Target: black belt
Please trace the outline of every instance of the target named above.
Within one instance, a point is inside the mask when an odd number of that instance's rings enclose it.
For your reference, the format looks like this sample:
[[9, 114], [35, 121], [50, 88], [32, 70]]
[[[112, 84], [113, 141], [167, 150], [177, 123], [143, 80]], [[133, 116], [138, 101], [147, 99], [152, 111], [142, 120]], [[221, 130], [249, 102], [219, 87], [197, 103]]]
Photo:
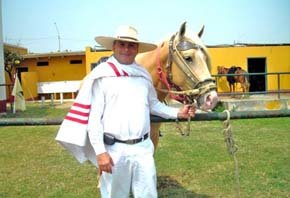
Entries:
[[108, 145], [113, 145], [115, 142], [129, 144], [135, 144], [141, 142], [145, 140], [149, 137], [149, 133], [146, 134], [140, 138], [136, 139], [126, 140], [121, 140], [117, 139], [113, 136], [107, 133], [104, 133], [104, 143]]

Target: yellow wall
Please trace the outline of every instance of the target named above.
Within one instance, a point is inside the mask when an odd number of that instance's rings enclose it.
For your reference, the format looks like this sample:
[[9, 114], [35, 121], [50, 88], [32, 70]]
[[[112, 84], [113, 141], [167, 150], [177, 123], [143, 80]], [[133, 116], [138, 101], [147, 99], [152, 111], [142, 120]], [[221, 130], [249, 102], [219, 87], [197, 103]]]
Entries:
[[[113, 52], [106, 50], [101, 50], [95, 51], [88, 47], [86, 49], [85, 55], [55, 56], [48, 57], [29, 58], [25, 58], [21, 63], [21, 67], [27, 67], [29, 72], [22, 72], [21, 76], [22, 80], [22, 84], [24, 91], [24, 95], [26, 99], [30, 99], [33, 97], [37, 97], [37, 82], [63, 81], [76, 80], [82, 80], [91, 70], [91, 64], [97, 62], [101, 57], [106, 56], [110, 56]], [[48, 61], [50, 65], [46, 66], [37, 66], [37, 62], [41, 61]], [[82, 60], [82, 64], [70, 64], [70, 60]]]
[[[30, 58], [26, 59], [21, 63], [21, 67], [29, 67], [28, 71], [31, 72], [36, 72], [38, 77], [38, 82], [58, 81], [73, 80], [80, 80], [86, 75], [85, 66], [85, 56], [81, 55], [77, 55], [79, 56], [67, 56], [61, 57], [39, 58]], [[46, 61], [50, 62], [48, 66], [37, 66], [37, 61]], [[82, 64], [70, 64], [70, 60], [82, 60]]]
[[22, 86], [23, 92], [25, 99], [33, 100], [33, 99], [37, 98], [38, 94], [37, 92], [37, 88], [38, 76], [36, 72], [23, 72], [22, 74], [21, 72]]
[[91, 49], [93, 48], [87, 47], [86, 50], [86, 73], [89, 73], [91, 70], [91, 65], [92, 63], [96, 63], [100, 58], [106, 56], [110, 56], [112, 53], [112, 51], [105, 50], [101, 50], [95, 51]]
[[[86, 74], [85, 66], [86, 64], [84, 55], [75, 55], [73, 56], [59, 56], [55, 57], [37, 58], [27, 58], [22, 61], [20, 67], [28, 67], [28, 72], [22, 72], [21, 79], [23, 75], [24, 78], [22, 82], [23, 89], [24, 91], [24, 95], [26, 99], [30, 99], [33, 97], [37, 97], [37, 82], [61, 81], [77, 80], [81, 80]], [[47, 66], [37, 66], [37, 61], [48, 61], [49, 65]], [[82, 64], [70, 64], [70, 60], [82, 60]]]
[[[266, 58], [266, 72], [290, 72], [290, 46], [238, 46], [233, 47], [210, 47], [209, 50], [212, 62], [212, 74], [217, 74], [217, 66], [222, 66], [229, 67], [233, 65], [239, 66], [247, 71], [247, 62], [248, 58]], [[267, 89], [268, 91], [277, 89], [277, 76], [267, 76]], [[290, 74], [286, 75], [281, 75], [281, 89], [290, 89]], [[218, 81], [219, 90], [224, 91], [230, 91], [227, 84], [226, 77], [221, 77]]]

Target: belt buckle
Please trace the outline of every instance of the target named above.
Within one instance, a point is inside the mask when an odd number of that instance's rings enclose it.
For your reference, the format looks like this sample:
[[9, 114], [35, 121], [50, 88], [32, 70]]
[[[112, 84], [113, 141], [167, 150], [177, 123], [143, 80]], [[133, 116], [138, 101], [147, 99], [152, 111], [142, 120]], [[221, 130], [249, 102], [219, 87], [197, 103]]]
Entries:
[[136, 142], [136, 140], [127, 140], [126, 143], [129, 144], [135, 144]]
[[127, 140], [126, 143], [129, 144], [135, 144], [141, 142], [143, 142], [145, 139], [145, 135], [140, 138], [138, 139]]

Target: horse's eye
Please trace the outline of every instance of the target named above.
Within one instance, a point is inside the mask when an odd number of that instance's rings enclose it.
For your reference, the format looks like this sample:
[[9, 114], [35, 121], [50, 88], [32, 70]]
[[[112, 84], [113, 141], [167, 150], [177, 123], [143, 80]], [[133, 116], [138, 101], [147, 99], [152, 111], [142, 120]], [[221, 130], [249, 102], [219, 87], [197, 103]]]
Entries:
[[184, 59], [188, 62], [193, 62], [192, 57], [184, 57]]

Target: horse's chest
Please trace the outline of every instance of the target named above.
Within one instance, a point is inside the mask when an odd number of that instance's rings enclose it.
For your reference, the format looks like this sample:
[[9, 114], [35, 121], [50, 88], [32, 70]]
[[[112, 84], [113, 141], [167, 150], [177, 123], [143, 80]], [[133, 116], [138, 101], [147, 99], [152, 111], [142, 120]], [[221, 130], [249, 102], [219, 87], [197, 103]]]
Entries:
[[[235, 82], [235, 77], [233, 76], [227, 76], [227, 79], [230, 84], [234, 84]], [[228, 74], [235, 74], [236, 70], [236, 68], [232, 67], [234, 68], [230, 68], [228, 72]]]

